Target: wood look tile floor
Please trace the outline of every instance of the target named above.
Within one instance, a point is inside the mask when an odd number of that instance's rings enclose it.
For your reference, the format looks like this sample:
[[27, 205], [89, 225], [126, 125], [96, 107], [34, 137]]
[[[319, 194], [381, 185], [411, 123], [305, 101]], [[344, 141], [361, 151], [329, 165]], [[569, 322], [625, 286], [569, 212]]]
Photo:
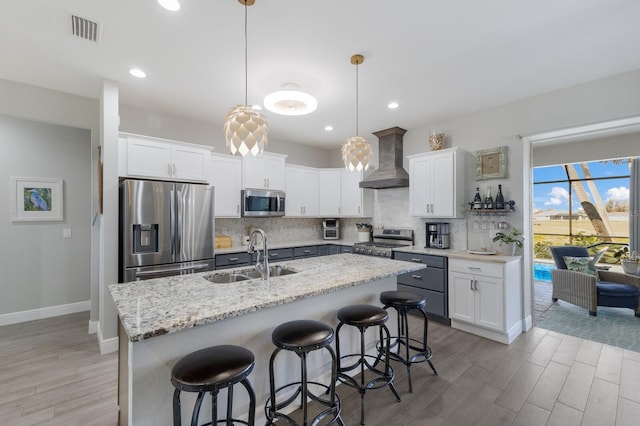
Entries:
[[[393, 363], [396, 373], [395, 383], [403, 401], [397, 403], [388, 388], [367, 393], [365, 398], [366, 424], [371, 426], [410, 425], [637, 425], [640, 417], [640, 353], [625, 350], [536, 328], [521, 336], [508, 346], [430, 322], [429, 343], [434, 353], [433, 360], [439, 375], [435, 377], [427, 364], [416, 364], [412, 369], [414, 393], [408, 393], [405, 368], [397, 363]], [[117, 425], [116, 389], [117, 385], [117, 354], [100, 355], [95, 335], [87, 335], [88, 313], [82, 313], [0, 327], [0, 425]], [[359, 424], [360, 396], [353, 390], [339, 385], [338, 392], [342, 400], [344, 423], [350, 426]], [[412, 328], [418, 325], [412, 317]]]

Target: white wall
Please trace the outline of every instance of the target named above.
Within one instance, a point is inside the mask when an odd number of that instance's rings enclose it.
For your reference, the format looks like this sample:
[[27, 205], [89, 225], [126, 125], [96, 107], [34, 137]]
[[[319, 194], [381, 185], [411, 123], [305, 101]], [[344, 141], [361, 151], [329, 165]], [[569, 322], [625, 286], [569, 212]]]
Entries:
[[595, 138], [577, 142], [561, 143], [540, 146], [534, 145], [532, 152], [533, 153], [532, 162], [534, 167], [563, 164], [586, 161], [594, 161], [606, 159], [614, 159], [640, 155], [640, 133], [635, 133], [616, 136], [611, 136], [603, 138]]
[[[0, 268], [2, 272], [0, 306], [0, 324], [47, 316], [43, 313], [60, 308], [59, 314], [89, 309], [91, 292], [91, 190], [91, 134], [89, 130], [0, 115], [0, 138], [3, 152], [0, 161], [0, 199], [5, 207], [0, 210]], [[60, 222], [12, 222], [10, 214], [10, 176], [17, 176], [37, 178], [63, 178], [64, 221]], [[63, 240], [63, 228], [71, 228], [72, 238]], [[28, 314], [24, 311], [39, 310]]]
[[[42, 122], [90, 130], [91, 157], [89, 161], [91, 170], [90, 175], [86, 179], [91, 188], [96, 188], [96, 174], [95, 170], [96, 156], [96, 148], [98, 144], [99, 111], [97, 100], [47, 89], [0, 79], [0, 113], [8, 116], [25, 118]], [[98, 315], [98, 272], [97, 259], [94, 255], [91, 260], [91, 269], [90, 276], [85, 277], [86, 285], [90, 286], [91, 300], [91, 321], [97, 321]], [[82, 242], [85, 246], [84, 252], [96, 252], [98, 241], [98, 226], [92, 226], [91, 231], [90, 241]], [[90, 207], [90, 214], [85, 220], [90, 223], [97, 209], [97, 198], [92, 191], [90, 198], [86, 200]], [[80, 243], [79, 236], [74, 236], [73, 240], [76, 245]], [[5, 140], [0, 142], [4, 148]], [[3, 238], [0, 244], [6, 239]]]
[[[215, 153], [230, 154], [225, 144], [224, 135], [222, 127], [207, 123], [150, 111], [146, 111], [120, 104], [120, 131], [124, 132], [175, 140], [209, 146], [213, 147]], [[275, 139], [270, 137], [265, 151], [287, 155], [286, 163], [314, 167], [329, 167], [331, 162], [332, 150], [322, 149]], [[224, 117], [220, 117], [220, 123], [222, 124]]]

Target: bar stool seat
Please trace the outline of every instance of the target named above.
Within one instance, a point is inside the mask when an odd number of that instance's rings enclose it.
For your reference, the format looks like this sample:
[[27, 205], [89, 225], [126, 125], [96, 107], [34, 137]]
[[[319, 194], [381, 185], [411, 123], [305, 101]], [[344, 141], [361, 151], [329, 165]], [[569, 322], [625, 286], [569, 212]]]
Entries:
[[[391, 359], [402, 363], [406, 366], [408, 378], [409, 392], [412, 392], [411, 365], [415, 363], [427, 362], [436, 376], [438, 374], [431, 360], [432, 356], [432, 349], [427, 345], [428, 331], [428, 317], [425, 309], [426, 301], [423, 297], [415, 293], [404, 291], [387, 291], [380, 294], [380, 301], [383, 305], [384, 309], [393, 308], [396, 310], [398, 317], [398, 326], [397, 335], [392, 337], [393, 341], [390, 347], [389, 355]], [[422, 340], [412, 338], [409, 336], [408, 315], [409, 311], [417, 312], [423, 319], [423, 331]], [[383, 345], [382, 340], [378, 342], [378, 348], [381, 353], [383, 349]], [[404, 347], [404, 354], [400, 353]]]
[[[342, 383], [358, 390], [361, 396], [361, 424], [364, 425], [364, 396], [367, 391], [388, 386], [394, 395], [397, 402], [401, 401], [393, 383], [394, 373], [389, 363], [390, 333], [385, 324], [388, 319], [388, 313], [380, 307], [371, 305], [350, 305], [340, 309], [337, 314], [339, 323], [336, 329], [336, 350], [338, 361], [338, 370], [337, 379]], [[344, 325], [357, 327], [360, 333], [360, 352], [341, 356], [340, 347], [340, 331]], [[368, 327], [379, 327], [379, 339], [387, 341], [380, 356], [366, 355], [365, 342], [365, 333]], [[360, 367], [359, 382], [347, 373]], [[380, 370], [375, 367], [380, 360], [384, 357], [384, 370]], [[354, 360], [350, 365], [343, 365], [343, 361], [348, 362]], [[375, 360], [372, 364], [369, 360]]]
[[[223, 422], [236, 422], [253, 426], [255, 422], [255, 394], [250, 382], [247, 378], [254, 368], [254, 356], [252, 352], [242, 347], [231, 345], [221, 345], [206, 348], [191, 353], [181, 358], [173, 367], [171, 373], [171, 381], [175, 388], [173, 399], [173, 407], [174, 425], [181, 425], [181, 408], [180, 395], [181, 391], [198, 393], [192, 415], [192, 425], [197, 425], [200, 409], [206, 393], [211, 393], [212, 399], [212, 421], [206, 424], [212, 425]], [[232, 419], [233, 385], [241, 383], [246, 389], [250, 399], [248, 421]], [[226, 419], [218, 420], [217, 399], [219, 391], [227, 387], [227, 412]]]
[[[327, 407], [319, 413], [312, 419], [311, 424], [315, 425], [327, 416], [332, 416], [326, 425], [336, 424], [345, 426], [340, 416], [341, 408], [339, 399], [335, 392], [335, 388], [337, 367], [336, 356], [330, 345], [334, 339], [334, 330], [328, 325], [319, 321], [307, 320], [296, 320], [281, 324], [272, 331], [272, 342], [276, 347], [271, 356], [269, 364], [270, 390], [270, 395], [265, 405], [265, 413], [268, 425], [272, 425], [277, 420], [283, 420], [292, 425], [298, 424], [292, 417], [279, 411], [295, 401], [300, 396], [303, 418], [303, 425], [307, 426], [308, 408], [308, 398]], [[286, 384], [276, 389], [274, 363], [277, 356], [283, 350], [295, 352], [300, 357], [301, 373], [301, 380]], [[307, 354], [318, 349], [324, 349], [328, 351], [332, 359], [332, 371], [329, 385], [313, 381], [309, 381], [307, 375]], [[320, 387], [329, 396], [328, 400], [313, 394], [309, 389], [310, 384]], [[284, 393], [291, 388], [295, 388], [294, 393], [281, 403], [276, 401], [279, 394]]]

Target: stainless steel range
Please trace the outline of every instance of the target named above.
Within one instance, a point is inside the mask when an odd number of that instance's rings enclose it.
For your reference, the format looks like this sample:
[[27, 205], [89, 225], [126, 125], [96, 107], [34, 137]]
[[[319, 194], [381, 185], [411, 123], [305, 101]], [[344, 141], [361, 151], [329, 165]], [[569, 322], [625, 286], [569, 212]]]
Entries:
[[360, 242], [354, 244], [353, 249], [354, 253], [391, 258], [393, 258], [393, 249], [396, 248], [409, 246], [413, 245], [413, 230], [405, 228], [383, 228], [374, 229], [372, 242]]

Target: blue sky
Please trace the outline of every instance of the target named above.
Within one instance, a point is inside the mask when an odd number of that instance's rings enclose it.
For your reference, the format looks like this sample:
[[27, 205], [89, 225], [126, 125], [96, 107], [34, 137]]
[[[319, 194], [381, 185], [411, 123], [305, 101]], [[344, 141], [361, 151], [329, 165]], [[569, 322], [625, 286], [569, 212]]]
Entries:
[[[594, 182], [603, 202], [606, 203], [610, 200], [620, 202], [628, 202], [629, 196], [629, 171], [628, 162], [624, 161], [618, 164], [610, 162], [589, 162], [588, 166], [592, 177], [628, 176], [627, 178], [604, 180], [595, 180]], [[568, 211], [569, 205], [569, 188], [568, 183], [554, 183], [548, 184], [534, 185], [533, 194], [534, 210], [553, 209], [557, 210]], [[547, 181], [566, 180], [566, 173], [563, 165], [534, 168], [533, 179], [534, 183]], [[579, 164], [575, 164], [575, 168], [580, 178], [584, 176]], [[573, 209], [579, 208], [579, 203], [573, 193]], [[593, 198], [590, 188], [585, 184], [585, 189], [592, 200]]]

